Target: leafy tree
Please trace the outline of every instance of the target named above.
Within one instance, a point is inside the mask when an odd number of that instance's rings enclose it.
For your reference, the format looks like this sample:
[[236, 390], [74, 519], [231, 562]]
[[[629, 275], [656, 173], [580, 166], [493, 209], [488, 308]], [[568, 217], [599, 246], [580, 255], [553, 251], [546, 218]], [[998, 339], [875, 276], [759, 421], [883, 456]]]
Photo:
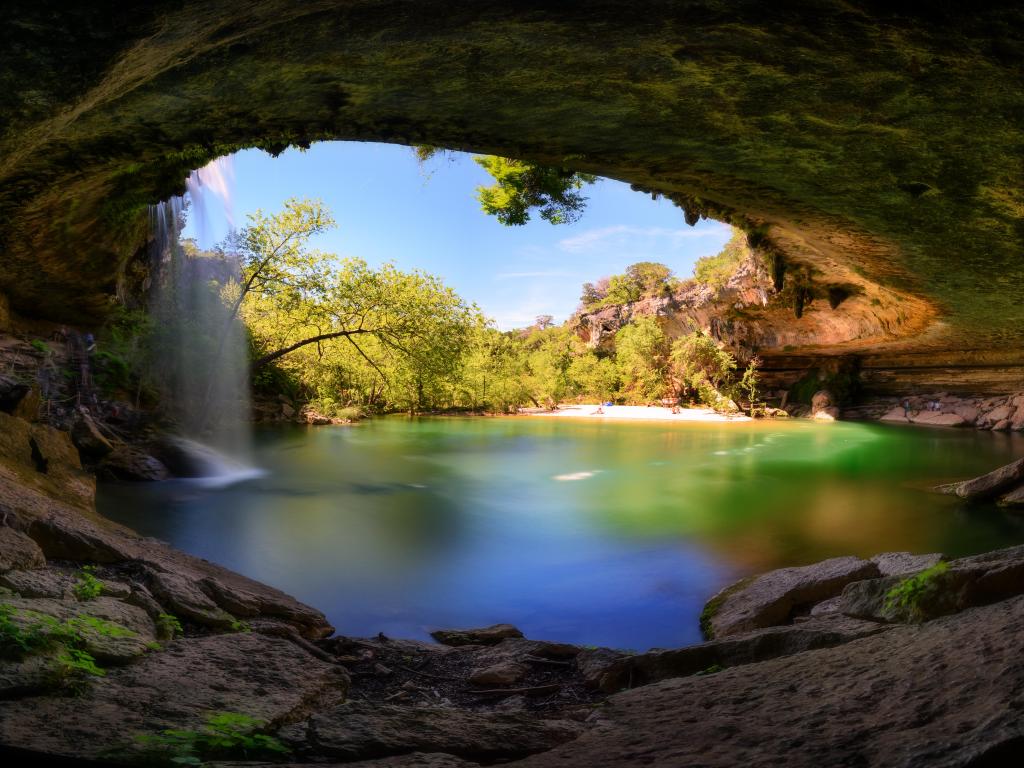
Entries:
[[538, 315], [535, 320], [535, 324], [538, 330], [546, 330], [554, 325], [554, 319], [552, 315]]
[[654, 317], [640, 317], [619, 330], [615, 338], [617, 364], [621, 378], [621, 391], [633, 402], [647, 402], [664, 397], [667, 387], [668, 362], [670, 347], [667, 337]]
[[639, 283], [628, 275], [613, 275], [609, 280], [608, 290], [604, 299], [601, 304], [605, 306], [626, 304], [638, 301], [642, 296], [642, 289]]
[[646, 295], [661, 293], [670, 289], [673, 275], [672, 270], [663, 264], [654, 262], [638, 262], [626, 268], [626, 276], [638, 286], [641, 294]]
[[736, 271], [739, 266], [750, 254], [745, 233], [738, 229], [734, 229], [730, 239], [719, 253], [713, 256], [706, 256], [697, 260], [694, 267], [694, 276], [698, 282], [708, 285], [717, 290], [723, 287]]
[[579, 191], [585, 184], [592, 184], [598, 179], [594, 175], [577, 172], [561, 167], [552, 167], [495, 156], [478, 156], [473, 159], [495, 179], [493, 185], [477, 187], [477, 197], [485, 213], [496, 216], [501, 223], [507, 226], [523, 225], [530, 220], [531, 209], [538, 209], [540, 217], [554, 224], [570, 223], [577, 220], [585, 207], [586, 199]]

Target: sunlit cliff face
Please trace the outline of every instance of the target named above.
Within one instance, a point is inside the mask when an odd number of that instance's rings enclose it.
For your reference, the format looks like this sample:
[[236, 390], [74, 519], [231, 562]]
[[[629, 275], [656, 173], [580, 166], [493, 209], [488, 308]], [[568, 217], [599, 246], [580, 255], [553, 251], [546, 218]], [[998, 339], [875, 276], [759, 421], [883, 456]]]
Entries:
[[[146, 207], [181, 191], [190, 171], [243, 146], [273, 150], [327, 138], [420, 142], [572, 166], [671, 194], [693, 215], [704, 213], [747, 226], [817, 284], [857, 280], [865, 292], [844, 311], [876, 316], [885, 333], [866, 336], [871, 350], [890, 347], [918, 352], [1018, 348], [1024, 320], [1022, 242], [1024, 170], [1018, 162], [1024, 96], [1016, 86], [1024, 56], [1022, 11], [1013, 7], [946, 16], [938, 9], [907, 17], [837, 2], [770, 16], [761, 3], [602, 3], [550, 10], [493, 2], [317, 3], [251, 2], [165, 4], [111, 14], [87, 6], [62, 16], [39, 4], [38, 16], [14, 27], [0, 64], [9, 77], [0, 104], [7, 122], [0, 139], [0, 243], [5, 264], [0, 287], [18, 311], [86, 321], [105, 312], [121, 269], [146, 243]], [[805, 338], [794, 316], [797, 351], [822, 337]]]

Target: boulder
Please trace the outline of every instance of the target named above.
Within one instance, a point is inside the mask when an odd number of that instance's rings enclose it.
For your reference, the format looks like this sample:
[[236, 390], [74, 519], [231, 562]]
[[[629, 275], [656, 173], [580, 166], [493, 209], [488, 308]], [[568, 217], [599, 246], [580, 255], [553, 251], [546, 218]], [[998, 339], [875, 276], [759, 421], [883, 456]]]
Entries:
[[966, 423], [963, 417], [955, 413], [946, 413], [931, 411], [921, 411], [911, 415], [910, 421], [916, 424], [951, 427], [962, 426]]
[[992, 427], [992, 431], [1008, 431], [1010, 428], [1010, 423], [1009, 419], [1004, 419], [995, 423]]
[[0, 744], [82, 759], [106, 758], [116, 750], [121, 764], [142, 764], [140, 737], [167, 729], [196, 730], [213, 712], [236, 712], [275, 724], [304, 716], [312, 705], [330, 706], [343, 700], [349, 679], [341, 667], [321, 661], [287, 640], [257, 634], [235, 633], [180, 639], [168, 644], [162, 651], [148, 653], [131, 665], [109, 669], [104, 677], [94, 678], [78, 697], [49, 697], [34, 699], [30, 707], [19, 701], [0, 701]]
[[892, 591], [910, 576], [891, 576], [852, 583], [843, 590], [841, 610], [845, 615], [876, 621], [912, 623], [925, 621], [1024, 594], [1024, 547], [1012, 547], [1006, 549], [951, 561], [942, 570], [932, 571], [915, 590], [913, 599], [906, 603], [888, 599]]
[[953, 495], [970, 500], [982, 500], [996, 497], [1001, 493], [1007, 491], [1024, 482], [1024, 458], [1022, 458], [974, 479], [939, 486], [934, 489], [938, 492]]
[[701, 627], [708, 639], [716, 639], [756, 629], [787, 623], [795, 611], [838, 595], [849, 582], [878, 577], [880, 571], [875, 563], [854, 557], [838, 557], [807, 566], [780, 569], [738, 583], [726, 588], [708, 602], [701, 617]]
[[109, 454], [115, 449], [101, 432], [88, 412], [80, 408], [77, 412], [71, 431], [71, 437], [72, 441], [78, 449], [81, 456], [88, 461], [96, 461]]
[[880, 421], [899, 422], [908, 422], [909, 420], [904, 408], [901, 406], [895, 406], [880, 417]]
[[917, 555], [907, 552], [890, 552], [876, 555], [869, 559], [878, 566], [880, 576], [902, 576], [918, 572], [934, 566], [945, 557], [940, 553]]
[[522, 664], [514, 662], [503, 662], [474, 670], [469, 674], [469, 681], [474, 684], [483, 686], [488, 685], [505, 686], [514, 684], [523, 680], [528, 672], [528, 668]]
[[343, 762], [417, 752], [443, 752], [457, 757], [483, 761], [506, 760], [544, 751], [576, 737], [581, 729], [580, 725], [563, 721], [545, 721], [517, 713], [467, 711], [453, 708], [388, 705], [362, 701], [351, 701], [314, 715], [300, 727], [282, 731], [281, 738], [305, 758], [330, 759]]
[[42, 694], [52, 690], [58, 682], [55, 675], [55, 662], [52, 654], [30, 656], [22, 659], [10, 659], [0, 658], [0, 700], [15, 699]]
[[235, 622], [234, 617], [219, 606], [203, 591], [198, 584], [181, 575], [151, 568], [147, 568], [150, 590], [155, 598], [171, 613], [177, 616], [203, 625], [221, 629], [230, 628]]
[[1017, 407], [1010, 420], [1010, 428], [1014, 431], [1019, 431], [1024, 430], [1024, 407]]
[[1011, 407], [1007, 405], [1001, 405], [983, 413], [978, 422], [979, 426], [990, 426], [1009, 419], [1012, 411]]
[[1019, 507], [1024, 506], [1024, 483], [999, 497], [997, 504], [1004, 507]]
[[158, 481], [167, 479], [170, 475], [168, 469], [160, 460], [136, 447], [124, 445], [119, 445], [106, 455], [97, 469], [97, 474], [106, 480], [121, 481]]
[[824, 421], [829, 422], [838, 420], [840, 415], [840, 410], [836, 407], [829, 407], [827, 408], [821, 409], [813, 413], [813, 419], [819, 421]]
[[811, 407], [811, 417], [817, 420], [828, 421], [833, 421], [839, 418], [839, 411], [838, 404], [830, 391], [826, 390], [819, 390], [812, 396]]
[[737, 636], [672, 650], [655, 651], [628, 656], [611, 661], [596, 676], [596, 687], [607, 693], [640, 686], [667, 679], [717, 671], [724, 668], [754, 663], [815, 649], [831, 647], [884, 631], [886, 627], [875, 622], [858, 620], [836, 613], [789, 626], [768, 628]]
[[588, 687], [599, 688], [602, 680], [610, 667], [622, 659], [627, 657], [627, 654], [607, 648], [584, 649], [575, 659], [574, 665]]
[[8, 526], [0, 525], [0, 573], [13, 570], [21, 570], [45, 567], [46, 561], [43, 552], [35, 541], [23, 533]]
[[520, 630], [509, 624], [498, 624], [483, 628], [459, 630], [438, 630], [430, 633], [437, 642], [450, 646], [475, 645], [494, 645], [507, 638], [522, 638], [523, 634]]
[[968, 404], [955, 405], [952, 412], [962, 417], [967, 425], [976, 423], [980, 415], [980, 411], [977, 406]]

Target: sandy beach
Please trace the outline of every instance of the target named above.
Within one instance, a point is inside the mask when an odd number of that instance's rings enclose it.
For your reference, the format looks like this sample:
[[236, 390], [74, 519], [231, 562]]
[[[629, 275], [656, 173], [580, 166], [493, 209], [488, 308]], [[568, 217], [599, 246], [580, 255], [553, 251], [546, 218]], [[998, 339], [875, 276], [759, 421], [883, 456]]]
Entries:
[[[671, 408], [658, 406], [627, 406], [623, 405], [603, 406], [597, 403], [588, 404], [560, 404], [555, 412], [544, 409], [521, 409], [520, 413], [533, 416], [555, 418], [576, 418], [614, 420], [648, 420], [686, 422], [726, 422], [751, 421], [750, 417], [741, 414], [733, 415], [721, 414], [707, 408], [683, 408], [677, 413], [672, 413]], [[599, 408], [604, 413], [597, 413]]]

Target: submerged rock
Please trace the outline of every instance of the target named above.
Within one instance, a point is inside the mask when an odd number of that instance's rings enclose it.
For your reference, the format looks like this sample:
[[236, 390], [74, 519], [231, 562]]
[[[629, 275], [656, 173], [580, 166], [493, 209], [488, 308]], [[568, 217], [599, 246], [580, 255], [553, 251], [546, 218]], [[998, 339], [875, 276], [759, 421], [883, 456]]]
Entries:
[[494, 645], [508, 638], [522, 638], [523, 634], [519, 629], [509, 624], [498, 624], [483, 628], [456, 630], [439, 630], [432, 632], [431, 636], [438, 642], [450, 646], [473, 645]]
[[726, 588], [708, 602], [702, 615], [702, 629], [708, 638], [720, 638], [765, 627], [786, 623], [797, 609], [807, 607], [839, 594], [849, 582], [877, 577], [880, 572], [875, 563], [854, 557], [838, 557], [807, 566], [779, 569], [738, 583]]

